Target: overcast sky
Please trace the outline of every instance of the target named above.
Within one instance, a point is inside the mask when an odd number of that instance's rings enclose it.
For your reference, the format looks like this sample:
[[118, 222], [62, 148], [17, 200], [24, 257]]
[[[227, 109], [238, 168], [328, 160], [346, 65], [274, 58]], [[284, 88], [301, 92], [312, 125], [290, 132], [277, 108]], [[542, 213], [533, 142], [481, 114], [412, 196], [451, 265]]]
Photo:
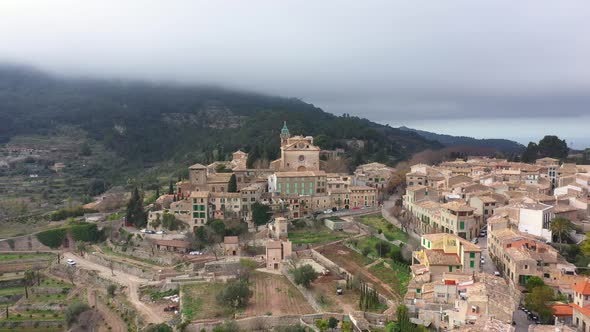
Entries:
[[403, 1], [311, 1], [248, 1], [99, 0], [45, 1], [1, 0], [0, 5], [0, 60], [29, 64], [60, 74], [209, 83], [302, 99], [335, 114], [350, 113], [395, 126], [404, 125], [439, 132], [472, 136], [513, 138], [525, 143], [549, 133], [558, 134], [579, 147], [590, 143], [590, 1], [489, 0]]

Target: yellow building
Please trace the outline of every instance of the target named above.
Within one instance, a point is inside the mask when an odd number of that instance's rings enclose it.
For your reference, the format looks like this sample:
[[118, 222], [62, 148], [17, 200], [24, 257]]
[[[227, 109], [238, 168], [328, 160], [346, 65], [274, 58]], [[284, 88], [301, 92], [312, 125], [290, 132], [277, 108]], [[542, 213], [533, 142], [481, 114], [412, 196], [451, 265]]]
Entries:
[[464, 239], [452, 234], [442, 233], [437, 233], [433, 234], [426, 234], [421, 237], [421, 243], [422, 249], [413, 252], [413, 265], [421, 265], [427, 268], [430, 272], [432, 276], [442, 276], [443, 273], [452, 272], [459, 272], [472, 273], [479, 272], [480, 265], [481, 251], [479, 247]]

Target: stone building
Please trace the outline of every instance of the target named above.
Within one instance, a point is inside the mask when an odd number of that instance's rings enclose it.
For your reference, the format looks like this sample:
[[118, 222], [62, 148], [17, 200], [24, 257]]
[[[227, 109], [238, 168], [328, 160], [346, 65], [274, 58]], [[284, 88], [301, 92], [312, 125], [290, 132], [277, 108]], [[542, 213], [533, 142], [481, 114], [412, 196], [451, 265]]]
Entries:
[[272, 162], [271, 163], [270, 168], [276, 171], [282, 172], [291, 171], [320, 171], [320, 148], [314, 145], [313, 144], [313, 137], [309, 136], [291, 136], [288, 128], [285, 122], [280, 134], [281, 142], [281, 147], [280, 158]]

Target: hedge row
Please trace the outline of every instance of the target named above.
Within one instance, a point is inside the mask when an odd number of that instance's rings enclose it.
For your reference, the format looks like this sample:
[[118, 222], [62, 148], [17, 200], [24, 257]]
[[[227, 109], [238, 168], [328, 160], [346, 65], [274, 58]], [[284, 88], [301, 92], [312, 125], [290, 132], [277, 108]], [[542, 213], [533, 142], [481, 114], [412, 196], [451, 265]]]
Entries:
[[58, 228], [55, 229], [44, 231], [36, 234], [37, 239], [43, 244], [53, 249], [59, 248], [62, 244], [65, 238], [67, 232], [67, 228]]
[[57, 249], [62, 245], [67, 234], [70, 233], [74, 241], [93, 242], [99, 241], [101, 237], [101, 232], [99, 232], [96, 224], [86, 223], [77, 223], [69, 226], [41, 232], [36, 235], [37, 239], [43, 244], [53, 249]]

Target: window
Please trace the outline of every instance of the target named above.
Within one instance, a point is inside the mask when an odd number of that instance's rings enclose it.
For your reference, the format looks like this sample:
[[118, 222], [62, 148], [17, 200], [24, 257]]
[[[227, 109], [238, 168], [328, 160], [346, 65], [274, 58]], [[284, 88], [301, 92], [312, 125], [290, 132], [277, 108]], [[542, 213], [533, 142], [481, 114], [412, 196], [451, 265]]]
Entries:
[[463, 230], [465, 229], [465, 223], [466, 222], [462, 221], [460, 223], [460, 229]]
[[449, 272], [452, 272], [453, 270], [453, 266], [449, 266], [448, 269], [449, 267]]
[[470, 263], [470, 268], [474, 268], [475, 266], [475, 261], [471, 260]]
[[472, 252], [469, 254], [470, 258], [475, 258], [475, 254], [476, 253]]

